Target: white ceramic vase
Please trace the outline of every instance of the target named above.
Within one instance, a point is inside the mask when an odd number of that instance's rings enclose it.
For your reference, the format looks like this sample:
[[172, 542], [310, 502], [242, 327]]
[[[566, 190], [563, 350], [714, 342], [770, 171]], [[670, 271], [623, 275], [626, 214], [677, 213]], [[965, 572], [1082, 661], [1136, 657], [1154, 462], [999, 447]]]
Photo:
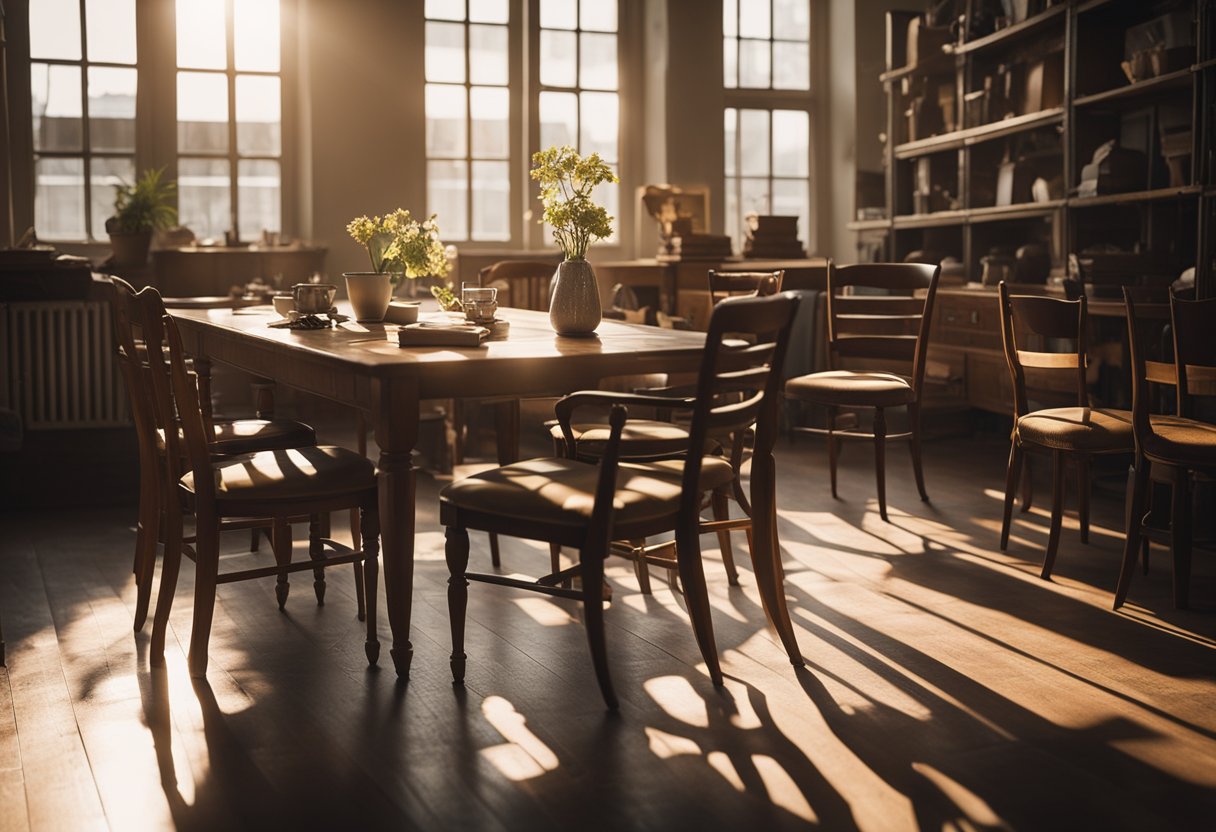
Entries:
[[394, 287], [391, 281], [391, 275], [387, 273], [363, 272], [344, 273], [349, 299], [357, 321], [370, 323], [383, 321], [393, 295]]
[[553, 329], [561, 336], [590, 336], [601, 322], [602, 313], [598, 286], [593, 268], [586, 260], [564, 260], [557, 268], [550, 300], [550, 319]]

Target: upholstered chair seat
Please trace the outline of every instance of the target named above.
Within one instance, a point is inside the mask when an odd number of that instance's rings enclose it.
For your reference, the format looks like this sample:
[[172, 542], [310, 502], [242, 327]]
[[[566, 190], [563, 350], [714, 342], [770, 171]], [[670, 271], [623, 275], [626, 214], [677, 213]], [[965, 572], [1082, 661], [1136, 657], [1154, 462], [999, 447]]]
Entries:
[[1131, 411], [1082, 407], [1062, 407], [1035, 411], [1021, 417], [1016, 424], [1019, 440], [1047, 448], [1068, 451], [1100, 452], [1127, 451], [1133, 444]]
[[[357, 453], [336, 446], [311, 446], [238, 455], [215, 460], [211, 462], [216, 501], [250, 501], [303, 500], [376, 488], [375, 467], [371, 461]], [[195, 475], [191, 471], [181, 479], [181, 486], [191, 493], [195, 493]]]
[[856, 372], [840, 370], [815, 373], [791, 379], [786, 383], [786, 395], [790, 398], [805, 400], [827, 405], [877, 407], [896, 407], [916, 402], [916, 392], [909, 381], [896, 374], [881, 372]]
[[1152, 433], [1144, 437], [1145, 452], [1158, 460], [1168, 460], [1197, 467], [1216, 466], [1216, 425], [1185, 418], [1163, 415], [1153, 415], [1151, 419]]
[[[218, 421], [213, 426], [212, 453], [224, 455], [252, 453], [302, 447], [316, 444], [315, 430], [309, 425], [289, 419], [239, 419], [227, 421]], [[157, 429], [158, 449], [164, 450], [164, 430]], [[182, 433], [178, 426], [179, 439]]]
[[[683, 454], [688, 450], [689, 436], [687, 427], [669, 422], [639, 419], [627, 422], [621, 437], [621, 453], [623, 458], [633, 458]], [[571, 425], [577, 455], [598, 459], [603, 454], [610, 431], [605, 423], [581, 423]], [[564, 441], [560, 426], [555, 423], [550, 426], [551, 437], [556, 444]], [[709, 439], [704, 453], [719, 453], [722, 447], [720, 442]]]

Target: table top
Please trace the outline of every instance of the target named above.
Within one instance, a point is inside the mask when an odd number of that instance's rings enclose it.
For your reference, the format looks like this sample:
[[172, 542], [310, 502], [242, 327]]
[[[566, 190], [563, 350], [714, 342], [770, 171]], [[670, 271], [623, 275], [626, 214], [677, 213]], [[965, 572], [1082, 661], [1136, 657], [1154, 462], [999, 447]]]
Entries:
[[[340, 368], [370, 377], [414, 376], [424, 388], [464, 386], [464, 395], [473, 396], [566, 386], [577, 378], [583, 387], [593, 387], [600, 376], [696, 369], [704, 346], [704, 334], [603, 320], [593, 338], [559, 337], [552, 329], [546, 313], [501, 307], [499, 317], [508, 321], [511, 329], [505, 339], [488, 341], [478, 348], [398, 346], [397, 325], [348, 322], [323, 330], [292, 330], [267, 326], [279, 316], [265, 306], [240, 309], [170, 309], [188, 339], [195, 339], [194, 347], [212, 358], [273, 377], [276, 363], [313, 364]], [[438, 318], [442, 313], [423, 313], [422, 320]], [[339, 303], [339, 311], [350, 312], [344, 303]]]

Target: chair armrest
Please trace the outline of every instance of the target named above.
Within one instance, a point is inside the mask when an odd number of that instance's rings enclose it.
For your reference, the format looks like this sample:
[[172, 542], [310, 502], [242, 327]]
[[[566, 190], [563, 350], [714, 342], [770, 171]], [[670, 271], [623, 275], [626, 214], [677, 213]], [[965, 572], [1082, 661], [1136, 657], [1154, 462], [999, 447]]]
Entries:
[[609, 391], [580, 391], [568, 395], [555, 402], [555, 414], [565, 442], [567, 454], [573, 459], [576, 449], [576, 444], [571, 426], [573, 415], [577, 409], [588, 406], [599, 406], [604, 407], [628, 405], [645, 406], [660, 408], [690, 410], [695, 407], [695, 398], [678, 398]]

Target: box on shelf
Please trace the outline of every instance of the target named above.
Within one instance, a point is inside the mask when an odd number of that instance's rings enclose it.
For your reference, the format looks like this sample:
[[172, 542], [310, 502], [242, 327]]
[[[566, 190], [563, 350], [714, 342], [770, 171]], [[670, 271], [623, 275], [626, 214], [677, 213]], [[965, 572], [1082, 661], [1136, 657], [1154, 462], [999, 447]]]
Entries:
[[1022, 114], [1028, 114], [1060, 107], [1063, 102], [1063, 89], [1064, 67], [1063, 52], [1055, 52], [1042, 59], [1026, 64], [1022, 96]]
[[1145, 189], [1147, 182], [1147, 161], [1144, 153], [1118, 146], [1114, 139], [1098, 147], [1091, 162], [1083, 166], [1077, 195], [1081, 197], [1132, 192]]
[[924, 19], [919, 17], [909, 22], [907, 33], [906, 66], [914, 66], [925, 60], [942, 54], [942, 47], [952, 42], [953, 38], [948, 26], [935, 27], [926, 25]]

